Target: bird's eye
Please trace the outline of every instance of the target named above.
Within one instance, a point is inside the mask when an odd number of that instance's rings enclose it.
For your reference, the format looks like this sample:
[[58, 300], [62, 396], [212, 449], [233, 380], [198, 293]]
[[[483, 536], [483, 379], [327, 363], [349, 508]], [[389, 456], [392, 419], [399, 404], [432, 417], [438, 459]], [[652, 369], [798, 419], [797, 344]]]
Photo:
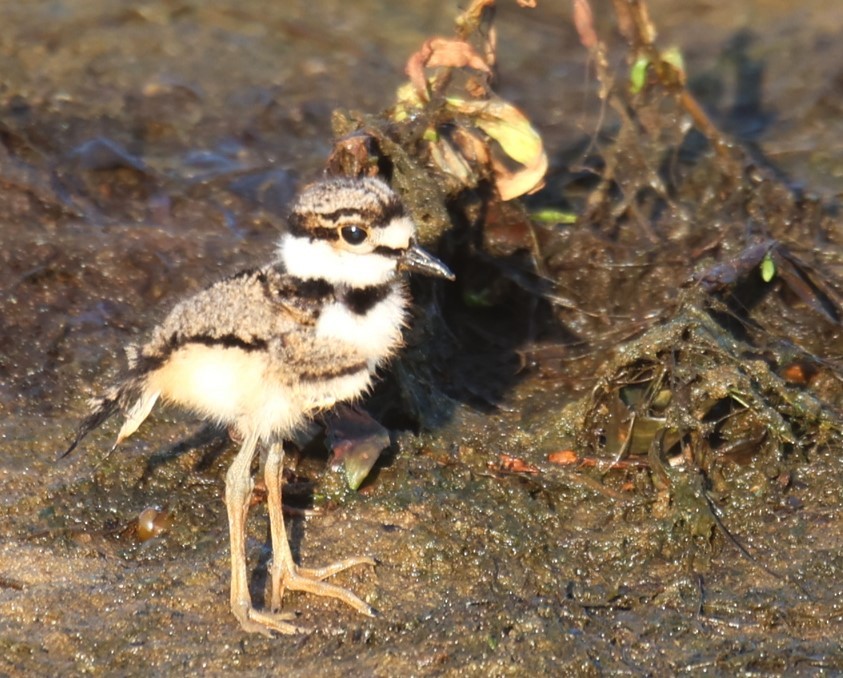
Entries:
[[350, 245], [358, 245], [365, 241], [368, 236], [367, 231], [362, 227], [355, 225], [349, 225], [341, 228], [340, 231], [343, 239]]

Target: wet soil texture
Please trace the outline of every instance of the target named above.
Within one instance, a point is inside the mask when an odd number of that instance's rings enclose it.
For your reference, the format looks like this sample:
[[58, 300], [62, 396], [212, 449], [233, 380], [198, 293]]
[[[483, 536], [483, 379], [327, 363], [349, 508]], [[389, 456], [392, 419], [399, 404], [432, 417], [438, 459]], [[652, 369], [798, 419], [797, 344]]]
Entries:
[[[454, 2], [68, 2], [0, 2], [0, 675], [266, 674], [365, 675], [840, 674], [843, 670], [843, 462], [841, 458], [843, 236], [836, 205], [843, 186], [843, 9], [836, 0], [650, 3], [661, 51], [634, 65], [611, 2], [594, 3], [596, 29], [608, 47], [603, 71], [582, 45], [567, 1], [498, 5], [497, 93], [520, 108], [541, 134], [550, 162], [544, 190], [512, 204], [453, 194], [425, 238], [455, 268], [457, 284], [413, 285], [419, 307], [407, 350], [367, 405], [392, 433], [392, 444], [358, 492], [329, 467], [321, 439], [293, 455], [286, 490], [294, 554], [307, 566], [367, 554], [380, 564], [337, 577], [382, 612], [370, 620], [333, 601], [290, 592], [283, 602], [309, 634], [271, 639], [244, 634], [228, 609], [229, 559], [222, 484], [236, 443], [185, 414], [161, 408], [135, 437], [107, 456], [117, 426], [111, 421], [66, 460], [57, 460], [87, 406], [125, 366], [124, 345], [142, 337], [178, 299], [223, 276], [270, 259], [289, 198], [324, 169], [339, 133], [394, 104], [408, 57], [430, 36], [453, 34]], [[257, 505], [248, 543], [255, 600], [265, 595], [269, 542], [262, 506]], [[616, 96], [599, 97], [612, 73]], [[395, 131], [382, 117], [381, 143]], [[705, 119], [688, 113], [698, 101]]]

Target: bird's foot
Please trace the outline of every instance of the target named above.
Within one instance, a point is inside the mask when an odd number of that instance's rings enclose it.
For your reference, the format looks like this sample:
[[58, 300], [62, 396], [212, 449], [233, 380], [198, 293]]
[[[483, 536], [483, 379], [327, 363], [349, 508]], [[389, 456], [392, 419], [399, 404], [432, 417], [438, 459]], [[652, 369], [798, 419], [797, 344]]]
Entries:
[[291, 635], [305, 633], [309, 630], [288, 622], [297, 616], [292, 613], [265, 612], [254, 609], [248, 600], [240, 604], [232, 605], [232, 611], [240, 623], [243, 630], [249, 633], [258, 633], [271, 638], [274, 632], [283, 635]]
[[377, 611], [349, 590], [332, 584], [324, 583], [324, 579], [350, 568], [360, 565], [376, 565], [376, 561], [368, 557], [351, 557], [326, 566], [321, 568], [301, 568], [292, 563], [284, 563], [278, 572], [273, 570], [273, 580], [271, 610], [279, 610], [283, 593], [287, 589], [306, 592], [321, 596], [339, 599], [362, 614], [373, 617], [377, 615]]

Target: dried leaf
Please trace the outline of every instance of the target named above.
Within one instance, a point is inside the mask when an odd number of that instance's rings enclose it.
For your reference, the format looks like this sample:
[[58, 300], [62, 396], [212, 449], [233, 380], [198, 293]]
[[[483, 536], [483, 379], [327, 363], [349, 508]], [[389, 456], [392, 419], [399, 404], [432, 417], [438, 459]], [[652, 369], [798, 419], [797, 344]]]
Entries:
[[433, 38], [427, 41], [421, 51], [425, 51], [425, 46], [429, 47], [429, 53], [424, 63], [425, 67], [432, 68], [441, 67], [458, 68], [469, 67], [490, 74], [490, 70], [487, 64], [469, 43], [455, 39]]
[[503, 200], [509, 200], [541, 188], [548, 163], [541, 136], [532, 126], [526, 116], [515, 106], [501, 99], [479, 100], [467, 100], [449, 97], [445, 102], [454, 110], [469, 117], [472, 124], [497, 142], [508, 156], [525, 167], [521, 170], [511, 171], [504, 163], [491, 159], [495, 171], [497, 188]]
[[808, 383], [812, 375], [816, 373], [816, 369], [805, 363], [799, 362], [795, 362], [783, 368], [782, 377], [789, 382], [795, 384], [804, 385]]
[[457, 27], [462, 30], [462, 34], [466, 35], [476, 30], [480, 23], [483, 12], [488, 8], [493, 8], [495, 4], [495, 0], [473, 0], [467, 9], [457, 17], [456, 22]]
[[629, 43], [633, 43], [635, 36], [635, 22], [632, 13], [631, 5], [625, 0], [613, 0], [613, 3], [618, 24], [618, 28], [621, 34]]
[[538, 474], [539, 470], [537, 466], [532, 465], [519, 458], [504, 454], [500, 454], [499, 457], [498, 470], [510, 473], [517, 473]]
[[573, 0], [573, 16], [574, 24], [580, 40], [584, 47], [591, 50], [597, 46], [599, 41], [594, 26], [594, 19], [592, 10], [588, 0]]
[[558, 465], [570, 465], [577, 464], [580, 460], [578, 454], [573, 450], [562, 450], [555, 452], [548, 455], [548, 461]]
[[450, 131], [449, 136], [451, 142], [460, 152], [465, 159], [476, 167], [486, 167], [490, 162], [490, 155], [487, 143], [480, 136], [480, 135], [462, 127], [457, 126]]
[[506, 154], [519, 163], [526, 165], [532, 164], [536, 156], [543, 151], [542, 139], [522, 112], [513, 105], [501, 99], [494, 99], [479, 101], [447, 98], [448, 105], [458, 112], [470, 117], [474, 125], [481, 129], [500, 144]]
[[408, 60], [405, 71], [419, 96], [427, 98], [428, 89], [427, 80], [425, 76], [425, 68], [445, 67], [450, 68], [472, 68], [491, 76], [491, 70], [486, 62], [475, 50], [470, 44], [462, 40], [437, 37], [428, 39], [417, 52], [412, 55]]
[[684, 84], [686, 80], [686, 73], [685, 69], [684, 58], [679, 48], [674, 46], [667, 49], [661, 55], [662, 61], [670, 65], [675, 69], [679, 82]]
[[517, 172], [512, 172], [494, 159], [492, 163], [496, 174], [496, 187], [500, 196], [503, 201], [511, 200], [520, 196], [533, 193], [541, 189], [544, 185], [544, 177], [547, 171], [548, 163], [546, 154], [542, 152], [535, 163]]
[[646, 44], [651, 45], [654, 43], [657, 37], [657, 32], [655, 26], [649, 16], [649, 11], [646, 2], [640, 1], [633, 4], [633, 12], [637, 13], [636, 24], [641, 38]]
[[430, 144], [430, 157], [432, 162], [440, 169], [444, 172], [458, 179], [463, 186], [471, 186], [476, 183], [472, 180], [475, 175], [471, 168], [462, 154], [457, 152], [448, 140], [443, 137]]

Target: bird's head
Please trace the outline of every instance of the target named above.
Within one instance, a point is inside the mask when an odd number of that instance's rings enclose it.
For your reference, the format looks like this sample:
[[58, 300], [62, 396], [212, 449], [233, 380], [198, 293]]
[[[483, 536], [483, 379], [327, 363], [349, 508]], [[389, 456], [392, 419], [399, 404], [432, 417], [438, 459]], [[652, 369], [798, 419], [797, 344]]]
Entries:
[[391, 281], [400, 271], [405, 270], [453, 280], [455, 276], [443, 263], [418, 246], [415, 241], [415, 227], [396, 193], [381, 180], [373, 178], [335, 178], [312, 184], [303, 191], [293, 205], [289, 220], [289, 231], [282, 236], [279, 246], [279, 255], [288, 273], [303, 279], [324, 279], [331, 283], [357, 287], [375, 286]]

